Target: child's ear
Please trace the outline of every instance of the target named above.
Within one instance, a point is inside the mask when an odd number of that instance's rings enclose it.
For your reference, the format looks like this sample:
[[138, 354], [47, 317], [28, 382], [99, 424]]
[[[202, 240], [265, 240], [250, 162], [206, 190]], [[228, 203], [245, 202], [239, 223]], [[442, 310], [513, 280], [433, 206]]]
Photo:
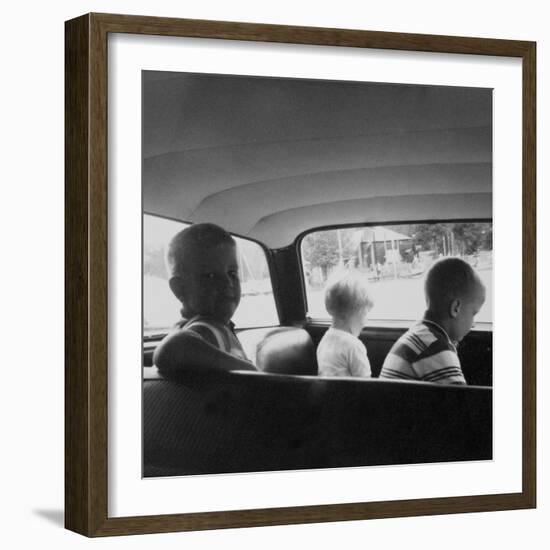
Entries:
[[450, 304], [450, 315], [452, 318], [456, 318], [460, 312], [461, 306], [461, 300], [457, 298], [457, 299], [452, 300]]
[[178, 299], [178, 300], [183, 301], [184, 291], [184, 282], [182, 277], [178, 276], [175, 276], [169, 279], [169, 284], [170, 288], [173, 293]]

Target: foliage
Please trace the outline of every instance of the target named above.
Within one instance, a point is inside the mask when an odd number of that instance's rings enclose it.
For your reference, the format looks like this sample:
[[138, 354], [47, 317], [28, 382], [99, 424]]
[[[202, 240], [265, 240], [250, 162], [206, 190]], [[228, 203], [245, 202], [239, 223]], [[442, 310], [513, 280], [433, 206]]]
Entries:
[[323, 275], [326, 277], [330, 268], [339, 264], [347, 264], [353, 258], [357, 257], [357, 246], [353, 241], [352, 236], [356, 231], [344, 230], [331, 230], [314, 233], [308, 235], [303, 239], [302, 247], [304, 258], [311, 269], [318, 267], [322, 269]]
[[164, 247], [153, 247], [149, 246], [144, 248], [143, 265], [143, 274], [146, 275], [154, 276], [165, 279], [167, 276], [164, 258]]
[[[397, 232], [411, 237], [413, 244], [413, 251], [408, 261], [412, 261], [412, 255], [419, 251], [432, 251], [436, 254], [465, 256], [477, 254], [480, 250], [492, 250], [492, 223], [458, 223], [410, 224], [391, 225], [386, 227]], [[355, 260], [359, 252], [358, 228], [352, 229], [328, 230], [309, 234], [303, 239], [302, 249], [308, 272], [319, 267], [325, 279], [329, 272], [336, 265], [348, 265]]]
[[466, 255], [470, 255], [475, 254], [482, 250], [492, 250], [492, 225], [489, 223], [441, 223], [439, 224], [422, 224], [412, 225], [410, 233], [413, 237], [415, 245], [419, 246], [424, 250], [432, 250], [439, 254]]

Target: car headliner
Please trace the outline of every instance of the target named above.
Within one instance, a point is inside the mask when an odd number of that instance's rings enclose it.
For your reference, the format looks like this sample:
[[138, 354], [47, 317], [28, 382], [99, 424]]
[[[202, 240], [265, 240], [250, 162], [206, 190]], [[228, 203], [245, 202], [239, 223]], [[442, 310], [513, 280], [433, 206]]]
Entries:
[[338, 224], [457, 219], [490, 219], [492, 215], [492, 93], [490, 89], [269, 78], [143, 71], [143, 211], [187, 222], [208, 221], [218, 223], [233, 233], [256, 239], [273, 248], [289, 245], [297, 235], [309, 228]]

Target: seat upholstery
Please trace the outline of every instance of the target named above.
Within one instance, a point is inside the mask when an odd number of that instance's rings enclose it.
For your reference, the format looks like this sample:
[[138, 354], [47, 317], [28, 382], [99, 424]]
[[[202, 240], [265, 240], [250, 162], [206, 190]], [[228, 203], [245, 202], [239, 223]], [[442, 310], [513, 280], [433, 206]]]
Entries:
[[159, 379], [144, 382], [143, 416], [144, 420], [144, 476], [150, 476], [341, 467], [473, 460], [490, 460], [492, 456], [492, 392], [491, 388], [445, 386], [423, 383], [386, 381], [371, 379], [328, 378], [235, 372], [231, 373], [214, 373], [198, 378], [189, 377], [176, 382]]

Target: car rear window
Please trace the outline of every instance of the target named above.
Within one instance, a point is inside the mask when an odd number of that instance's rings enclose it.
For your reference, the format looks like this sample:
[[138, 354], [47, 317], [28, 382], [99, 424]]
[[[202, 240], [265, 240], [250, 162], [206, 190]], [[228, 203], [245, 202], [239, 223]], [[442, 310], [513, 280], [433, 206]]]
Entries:
[[[184, 223], [146, 214], [143, 219], [143, 331], [145, 338], [168, 332], [180, 318], [181, 305], [169, 289], [165, 258], [167, 246], [173, 236], [190, 224]], [[234, 236], [237, 243], [240, 280], [241, 278], [241, 302], [233, 318], [236, 328], [252, 328], [279, 324], [265, 251], [255, 242]]]
[[375, 304], [369, 314], [369, 319], [373, 321], [413, 321], [421, 317], [425, 309], [423, 286], [424, 275], [435, 260], [447, 256], [458, 256], [469, 262], [477, 271], [486, 287], [487, 293], [486, 301], [476, 317], [476, 323], [492, 323], [492, 293], [493, 271], [492, 222], [459, 222], [453, 223], [439, 223], [407, 224], [344, 228], [316, 231], [308, 234], [301, 240], [301, 254], [306, 292], [308, 317], [315, 319], [329, 319], [324, 302], [324, 291], [328, 280], [343, 272], [354, 270], [364, 275], [372, 286]]

